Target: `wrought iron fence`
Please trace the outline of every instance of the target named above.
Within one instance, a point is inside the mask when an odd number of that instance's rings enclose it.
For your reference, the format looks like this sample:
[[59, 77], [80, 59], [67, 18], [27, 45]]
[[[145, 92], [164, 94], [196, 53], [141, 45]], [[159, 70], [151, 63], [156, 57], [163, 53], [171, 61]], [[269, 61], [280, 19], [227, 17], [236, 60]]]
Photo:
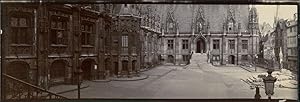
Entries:
[[29, 100], [35, 99], [33, 100], [46, 99], [69, 99], [65, 97], [54, 93], [47, 90], [31, 84], [22, 80], [20, 80], [16, 78], [9, 75], [3, 73], [3, 83], [1, 84], [5, 85], [2, 87], [5, 89], [5, 93], [1, 94], [4, 95], [4, 100]]

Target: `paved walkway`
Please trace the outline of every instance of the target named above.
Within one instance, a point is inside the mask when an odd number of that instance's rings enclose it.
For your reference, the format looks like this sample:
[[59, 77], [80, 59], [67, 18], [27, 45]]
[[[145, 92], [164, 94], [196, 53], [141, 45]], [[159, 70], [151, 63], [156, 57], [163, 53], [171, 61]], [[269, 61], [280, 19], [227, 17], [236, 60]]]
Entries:
[[[78, 89], [78, 85], [57, 85], [59, 86], [54, 86], [49, 89], [49, 91], [59, 94], [70, 92], [79, 90]], [[83, 89], [89, 87], [89, 85], [85, 83], [83, 83], [80, 85], [80, 89]]]
[[[241, 78], [247, 77], [253, 74], [239, 67], [216, 67], [204, 62], [198, 63], [193, 62], [189, 65], [184, 67], [180, 66], [159, 66], [147, 71], [141, 73], [149, 76], [147, 79], [134, 81], [112, 81], [103, 83], [93, 82], [86, 82], [91, 86], [81, 90], [81, 97], [86, 98], [120, 98], [149, 99], [199, 99], [220, 98], [224, 99], [239, 98], [254, 98], [255, 90], [251, 90], [249, 85], [241, 80]], [[275, 88], [275, 93], [272, 98], [280, 98], [297, 99], [297, 90]], [[76, 98], [77, 92], [70, 92], [62, 94], [63, 95], [72, 98]], [[267, 98], [264, 92], [264, 89], [261, 89], [260, 93], [263, 99]], [[197, 59], [192, 60], [197, 62]], [[199, 60], [206, 61], [201, 59]]]

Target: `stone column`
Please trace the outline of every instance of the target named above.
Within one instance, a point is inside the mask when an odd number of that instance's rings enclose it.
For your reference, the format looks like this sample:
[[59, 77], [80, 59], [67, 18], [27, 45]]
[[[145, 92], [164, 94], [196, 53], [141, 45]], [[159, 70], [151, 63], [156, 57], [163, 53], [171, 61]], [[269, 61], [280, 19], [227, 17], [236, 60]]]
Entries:
[[120, 57], [119, 56], [118, 65], [119, 63], [118, 68], [118, 73], [117, 77], [120, 77], [121, 76], [122, 68], [123, 67], [122, 64]]

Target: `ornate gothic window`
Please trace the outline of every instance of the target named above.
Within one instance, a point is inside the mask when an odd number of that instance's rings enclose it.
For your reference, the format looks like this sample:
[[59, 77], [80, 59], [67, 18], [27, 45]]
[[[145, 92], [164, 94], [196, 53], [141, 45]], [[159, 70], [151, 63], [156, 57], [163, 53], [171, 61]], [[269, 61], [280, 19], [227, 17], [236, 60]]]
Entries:
[[91, 23], [83, 22], [81, 25], [81, 44], [84, 45], [92, 45], [90, 46], [94, 45], [94, 40], [95, 38], [93, 36], [94, 32], [93, 28], [93, 24]]
[[33, 30], [32, 23], [30, 17], [26, 16], [12, 16], [10, 19], [11, 35], [12, 43], [15, 44], [32, 44], [33, 40], [32, 38], [33, 36], [32, 37]]
[[66, 45], [67, 43], [67, 36], [68, 38], [67, 28], [68, 24], [67, 23], [67, 18], [56, 16], [52, 16], [51, 19], [51, 23], [50, 36], [50, 40], [51, 44], [59, 44]]

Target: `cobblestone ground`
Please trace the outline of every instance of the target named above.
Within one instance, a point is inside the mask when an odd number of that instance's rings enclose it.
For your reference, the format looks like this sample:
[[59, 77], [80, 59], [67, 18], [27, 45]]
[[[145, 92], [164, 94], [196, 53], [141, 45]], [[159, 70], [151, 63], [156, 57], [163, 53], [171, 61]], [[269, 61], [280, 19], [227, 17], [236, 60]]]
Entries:
[[[242, 81], [241, 82], [241, 78], [246, 77], [251, 74], [251, 73], [239, 67], [216, 67], [209, 64], [204, 63], [192, 66], [159, 66], [148, 71], [142, 73], [150, 76], [147, 79], [135, 81], [121, 81], [99, 82], [84, 82], [90, 85], [90, 87], [81, 90], [81, 98], [127, 98], [140, 99], [138, 98], [146, 99], [170, 99], [168, 98], [177, 99], [187, 99], [194, 98], [192, 99], [223, 98], [254, 98], [255, 90], [251, 90], [248, 84]], [[281, 89], [277, 88], [279, 89], [275, 89], [275, 93], [272, 98], [280, 98], [297, 99], [297, 89]], [[72, 92], [61, 94], [71, 98], [77, 98], [77, 91]], [[260, 89], [260, 93], [263, 99], [268, 97], [264, 94], [264, 89]]]

